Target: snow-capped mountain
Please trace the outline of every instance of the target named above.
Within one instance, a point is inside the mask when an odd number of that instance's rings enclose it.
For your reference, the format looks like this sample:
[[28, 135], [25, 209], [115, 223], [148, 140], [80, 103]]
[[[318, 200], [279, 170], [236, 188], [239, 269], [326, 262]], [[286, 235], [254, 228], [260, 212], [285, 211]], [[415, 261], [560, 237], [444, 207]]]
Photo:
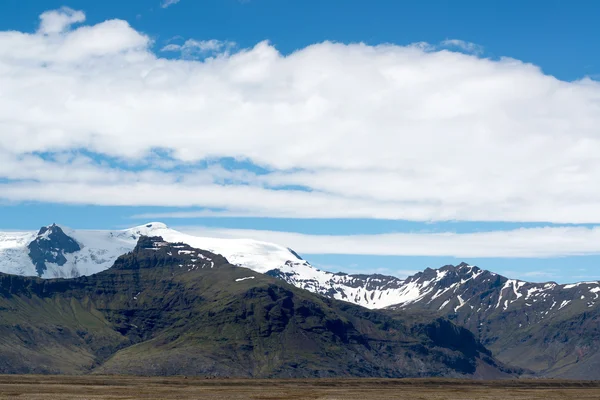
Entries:
[[552, 283], [534, 283], [511, 279], [464, 263], [456, 266], [448, 265], [438, 269], [427, 269], [404, 280], [392, 276], [376, 275], [352, 275], [322, 271], [312, 266], [289, 248], [276, 244], [247, 239], [227, 239], [192, 236], [169, 228], [161, 223], [151, 223], [129, 229], [112, 231], [94, 230], [74, 230], [53, 225], [45, 227], [36, 232], [0, 232], [0, 272], [46, 278], [71, 278], [84, 275], [91, 275], [110, 268], [118, 257], [133, 250], [142, 236], [160, 236], [165, 242], [183, 244], [224, 256], [230, 263], [281, 279], [297, 287], [332, 298], [343, 300], [374, 309], [387, 307], [390, 311], [442, 314], [471, 331], [504, 362], [525, 367], [548, 376], [587, 377], [587, 372], [600, 364], [600, 281], [563, 285]]
[[115, 231], [73, 230], [53, 224], [42, 228], [37, 232], [0, 232], [0, 272], [28, 276], [38, 276], [44, 278], [69, 278], [94, 274], [109, 268], [119, 256], [132, 250], [135, 246], [140, 235], [135, 233], [135, 229], [131, 230]]
[[251, 240], [237, 239], [222, 239], [191, 236], [169, 228], [165, 224], [155, 222], [123, 230], [73, 230], [53, 224], [43, 228], [38, 232], [0, 232], [0, 272], [29, 276], [38, 276], [44, 278], [67, 278], [94, 274], [109, 268], [119, 256], [133, 250], [141, 236], [162, 236], [166, 242], [182, 242], [194, 247], [225, 255], [232, 263], [261, 272], [265, 272], [283, 265], [288, 261], [303, 262], [287, 248], [273, 244]]
[[307, 264], [303, 264], [293, 261], [288, 261], [282, 267], [268, 271], [268, 275], [281, 279], [297, 287], [335, 299], [347, 301], [373, 309], [384, 308], [406, 300], [412, 294], [404, 287], [404, 281], [395, 277], [376, 274], [371, 275], [357, 274], [333, 273], [316, 269]]
[[551, 312], [561, 310], [567, 307], [591, 308], [600, 302], [600, 281], [561, 285], [552, 282], [544, 283], [533, 283], [512, 279], [463, 263], [457, 266], [448, 265], [436, 270], [429, 269], [408, 278], [402, 283], [406, 293], [411, 293], [390, 308], [399, 309], [416, 308], [436, 311], [458, 313], [462, 310], [473, 310], [480, 315], [484, 313], [507, 312], [525, 307], [529, 310], [524, 315], [528, 316], [526, 323], [531, 324], [543, 319]]
[[167, 242], [181, 242], [197, 248], [223, 255], [230, 263], [280, 278], [293, 285], [327, 296], [372, 308], [383, 308], [403, 301], [412, 293], [402, 286], [403, 280], [394, 277], [379, 275], [352, 275], [322, 271], [301, 258], [291, 249], [276, 244], [247, 239], [228, 239], [192, 236], [169, 228], [164, 223], [154, 222], [124, 230], [73, 230], [53, 224], [37, 232], [0, 232], [0, 272], [46, 278], [69, 278], [94, 274], [111, 267], [117, 257], [132, 250], [141, 236], [161, 236]]
[[412, 288], [413, 297], [389, 308], [401, 310], [438, 313], [448, 317], [456, 323], [470, 330], [504, 362], [525, 367], [547, 376], [559, 376], [567, 378], [591, 379], [594, 375], [590, 371], [596, 370], [600, 362], [600, 281], [561, 285], [552, 282], [544, 283], [534, 283], [511, 279], [463, 263], [457, 266], [448, 265], [437, 270], [428, 269], [407, 279], [403, 286]]
[[538, 284], [513, 280], [464, 264], [457, 266], [446, 266], [437, 270], [429, 269], [403, 280], [392, 276], [356, 274], [332, 273], [315, 268], [289, 248], [276, 244], [248, 239], [228, 239], [192, 236], [169, 228], [164, 223], [154, 222], [124, 230], [73, 230], [53, 224], [36, 232], [0, 232], [0, 272], [46, 278], [69, 278], [97, 273], [111, 267], [117, 257], [132, 250], [141, 236], [161, 236], [166, 242], [181, 242], [196, 248], [223, 255], [230, 263], [279, 278], [295, 286], [329, 297], [354, 303], [370, 308], [416, 308], [446, 313], [469, 309], [485, 313], [509, 311], [522, 306], [529, 310], [527, 323], [544, 318], [551, 311], [577, 306], [592, 307], [597, 303], [600, 292], [600, 282], [581, 283], [576, 285]]

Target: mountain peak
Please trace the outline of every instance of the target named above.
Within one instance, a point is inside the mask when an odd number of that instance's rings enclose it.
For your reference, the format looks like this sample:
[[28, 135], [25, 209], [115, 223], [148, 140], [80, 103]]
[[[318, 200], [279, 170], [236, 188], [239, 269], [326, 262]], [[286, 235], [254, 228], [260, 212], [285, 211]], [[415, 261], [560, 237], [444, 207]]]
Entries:
[[464, 262], [459, 263], [461, 264], [453, 265], [451, 264], [445, 265], [438, 269], [434, 270], [428, 269], [434, 272], [448, 274], [458, 276], [467, 277], [465, 276], [471, 277], [475, 275], [478, 275], [483, 272], [488, 272]]
[[53, 224], [46, 226], [40, 228], [38, 232], [37, 237], [35, 241], [43, 240], [52, 241], [54, 246], [55, 247], [62, 248], [68, 252], [72, 252], [80, 250], [80, 247], [74, 239], [67, 235], [61, 227], [54, 223]]
[[54, 223], [51, 225], [40, 228], [36, 239], [31, 242], [28, 246], [29, 252], [29, 257], [35, 266], [38, 276], [42, 276], [47, 268], [46, 263], [52, 263], [61, 266], [67, 262], [66, 254], [74, 253], [81, 250], [79, 243], [69, 236], [57, 225]]
[[52, 223], [51, 225], [41, 227], [38, 232], [37, 236], [41, 236], [47, 233], [51, 233], [56, 230], [57, 230], [60, 232], [62, 232], [62, 230], [56, 223]]
[[456, 270], [461, 270], [468, 269], [477, 268], [465, 262], [460, 263], [456, 265], [450, 264], [445, 265], [440, 268], [440, 270], [451, 270], [449, 271]]
[[136, 246], [131, 252], [117, 258], [112, 268], [117, 270], [128, 269], [141, 269], [157, 267], [161, 268], [167, 265], [173, 265], [177, 266], [177, 274], [181, 273], [194, 271], [205, 268], [210, 269], [218, 265], [228, 264], [227, 259], [223, 256], [212, 253], [205, 250], [192, 247], [187, 244], [180, 242], [176, 243], [165, 241], [163, 237], [159, 236], [148, 236], [142, 235], [138, 240]]

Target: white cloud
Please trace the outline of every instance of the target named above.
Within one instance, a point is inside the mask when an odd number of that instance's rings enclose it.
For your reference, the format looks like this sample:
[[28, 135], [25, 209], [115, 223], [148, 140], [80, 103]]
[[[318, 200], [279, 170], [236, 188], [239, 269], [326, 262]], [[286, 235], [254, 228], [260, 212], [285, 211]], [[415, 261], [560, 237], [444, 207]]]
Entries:
[[[163, 58], [152, 52], [150, 39], [120, 19], [71, 29], [70, 25], [85, 18], [82, 12], [62, 9], [44, 14], [38, 33], [0, 32], [0, 183], [0, 199], [11, 201], [49, 201], [75, 204], [193, 206], [223, 209], [226, 214], [289, 217], [348, 217], [423, 220], [479, 220], [581, 222], [600, 222], [600, 157], [600, 83], [587, 79], [568, 83], [543, 74], [538, 67], [511, 59], [492, 60], [449, 50], [438, 51], [423, 45], [409, 46], [319, 43], [282, 56], [269, 42], [233, 51], [226, 41], [188, 41], [191, 49], [219, 54], [202, 60]], [[195, 163], [222, 157], [250, 162], [265, 168], [268, 173], [195, 168]], [[82, 149], [103, 159], [119, 159], [119, 166], [90, 157], [49, 160], [34, 154], [79, 154]], [[166, 159], [154, 156], [157, 149], [170, 156]], [[185, 44], [165, 49], [181, 51]], [[306, 190], [287, 190], [299, 186]]]
[[68, 29], [72, 24], [84, 22], [86, 18], [84, 13], [81, 11], [76, 11], [67, 7], [62, 7], [61, 9], [44, 12], [40, 16], [40, 24], [38, 32], [42, 34], [54, 34], [61, 33]]
[[163, 0], [161, 3], [161, 7], [163, 8], [167, 8], [172, 5], [174, 5], [180, 2], [180, 0]]
[[[146, 51], [150, 41], [148, 37], [132, 29], [126, 21], [118, 20], [110, 20], [91, 26], [82, 26], [74, 30], [47, 35], [40, 32], [33, 34], [14, 32], [0, 32], [0, 81], [12, 96], [16, 90], [24, 90], [28, 93], [20, 94], [10, 109], [20, 113], [9, 119], [9, 111], [0, 114], [0, 125], [11, 129], [2, 133], [0, 137], [0, 146], [6, 148], [5, 141], [16, 134], [16, 145], [27, 140], [32, 135], [38, 136], [47, 133], [40, 131], [46, 128], [64, 132], [64, 144], [58, 147], [72, 147], [75, 124], [74, 118], [70, 113], [68, 99], [73, 103], [80, 98], [89, 101], [101, 101], [96, 90], [101, 90], [100, 79], [126, 79], [126, 75], [120, 75], [117, 67], [122, 63], [141, 65], [142, 60], [154, 57]], [[32, 107], [41, 107], [37, 116], [32, 111], [24, 108], [28, 102]], [[62, 111], [55, 118], [49, 115], [51, 109]], [[60, 104], [53, 103], [51, 98], [56, 95], [61, 100]], [[95, 77], [89, 75], [104, 69], [105, 73]], [[21, 119], [28, 116], [35, 118], [32, 122], [26, 122]], [[45, 148], [46, 144], [52, 145], [44, 139], [38, 148]], [[11, 102], [4, 97], [0, 101], [3, 105]], [[107, 72], [113, 68], [113, 76]], [[55, 136], [49, 140], [56, 140], [60, 138]], [[57, 25], [49, 29], [61, 28]], [[121, 71], [126, 74], [133, 71]], [[29, 131], [21, 133], [19, 129]], [[43, 96], [36, 100], [37, 95]]]
[[468, 53], [479, 54], [483, 53], [483, 47], [477, 44], [457, 39], [446, 39], [440, 43], [441, 47], [452, 48], [459, 49]]
[[191, 39], [187, 39], [182, 45], [172, 43], [165, 46], [160, 50], [164, 52], [180, 52], [182, 56], [187, 59], [198, 58], [208, 55], [217, 54], [226, 55], [235, 46], [235, 42], [225, 41], [221, 41], [213, 39], [209, 40], [199, 41]]
[[[182, 226], [174, 228], [193, 235], [229, 238], [248, 238], [281, 244], [292, 248], [300, 254], [336, 254], [414, 256], [447, 256], [461, 258], [473, 257], [484, 258], [543, 258], [600, 254], [600, 227], [593, 228], [577, 227], [550, 227], [469, 233], [400, 233], [357, 235], [313, 235], [290, 232]], [[520, 276], [529, 277], [548, 277], [556, 271], [519, 272]], [[415, 271], [405, 270], [397, 273], [404, 276], [412, 275]]]

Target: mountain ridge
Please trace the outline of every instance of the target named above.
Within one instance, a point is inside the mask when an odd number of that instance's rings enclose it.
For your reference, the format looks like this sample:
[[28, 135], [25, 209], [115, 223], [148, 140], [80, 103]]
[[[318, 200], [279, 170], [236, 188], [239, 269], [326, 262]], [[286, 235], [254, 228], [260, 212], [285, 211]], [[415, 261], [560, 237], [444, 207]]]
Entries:
[[590, 365], [600, 365], [600, 331], [593, 325], [600, 322], [600, 282], [587, 282], [560, 285], [554, 282], [534, 283], [511, 279], [464, 263], [457, 266], [446, 266], [435, 271], [436, 277], [429, 271], [410, 277], [407, 283], [415, 288], [415, 299], [389, 307], [390, 309], [435, 312], [470, 330], [502, 361], [533, 370], [541, 376], [571, 378], [598, 379], [598, 374], [589, 372]]
[[[374, 309], [413, 303], [423, 296], [418, 283], [423, 274], [430, 275], [454, 266], [448, 264], [436, 270], [429, 268], [405, 279], [383, 274], [349, 274], [341, 272], [334, 273], [317, 269], [290, 248], [271, 243], [247, 239], [223, 239], [193, 236], [176, 231], [159, 222], [153, 222], [135, 227], [118, 231], [98, 230], [74, 230], [53, 224], [47, 228], [57, 227], [81, 247], [80, 251], [65, 252], [64, 256], [66, 260], [61, 266], [51, 262], [40, 267], [39, 262], [33, 262], [29, 256], [27, 246], [33, 242], [39, 242], [40, 231], [37, 236], [32, 232], [0, 232], [0, 272], [47, 278], [63, 277], [68, 278], [93, 274], [109, 268], [119, 255], [124, 254], [131, 250], [141, 235], [160, 235], [171, 241], [189, 243], [195, 247], [208, 249], [223, 255], [235, 265], [246, 267], [281, 279], [295, 286], [330, 297], [350, 302]], [[551, 284], [569, 289], [573, 286], [585, 284], [595, 285], [597, 282], [581, 282], [563, 285], [552, 282], [545, 282], [539, 285]], [[473, 267], [476, 271], [492, 272]], [[461, 262], [457, 267], [469, 265]], [[535, 283], [518, 280], [510, 280], [518, 282]]]
[[0, 368], [1, 373], [77, 373], [160, 375], [199, 375], [253, 377], [414, 376], [431, 376], [496, 378], [513, 376], [518, 370], [503, 366], [477, 341], [472, 333], [442, 318], [404, 313], [391, 315], [383, 311], [374, 311], [314, 294], [254, 271], [229, 264], [222, 256], [181, 243], [169, 243], [160, 238], [142, 236], [133, 250], [119, 257], [111, 268], [94, 275], [68, 279], [46, 279], [0, 274]]
[[[121, 255], [130, 252], [140, 237], [160, 233], [168, 242], [181, 242], [196, 248], [203, 248], [222, 255], [233, 264], [328, 298], [344, 301], [372, 309], [386, 309], [390, 312], [427, 312], [447, 318], [470, 331], [503, 362], [529, 369], [542, 376], [557, 377], [589, 377], [589, 365], [600, 365], [600, 333], [592, 322], [600, 322], [600, 281], [561, 284], [553, 282], [534, 283], [509, 278], [465, 263], [443, 266], [438, 269], [428, 268], [405, 279], [382, 275], [333, 273], [316, 269], [291, 249], [271, 243], [242, 239], [222, 239], [195, 237], [175, 231], [160, 223], [149, 223], [135, 228], [118, 231], [75, 231], [63, 228], [64, 234], [74, 239], [82, 250], [71, 253], [63, 251], [66, 262], [62, 266], [44, 259], [47, 274], [56, 274], [60, 271], [69, 278], [91, 275], [107, 269]], [[28, 254], [28, 245], [35, 240], [46, 245], [41, 235], [50, 236], [52, 228], [27, 234], [0, 234], [0, 239], [12, 238], [13, 247], [0, 244], [0, 270], [5, 272], [14, 260], [21, 263]], [[63, 249], [50, 246], [50, 257], [53, 261]], [[36, 266], [29, 257], [30, 274], [36, 274]]]
[[152, 222], [129, 229], [113, 231], [103, 230], [74, 230], [53, 225], [75, 240], [81, 246], [81, 251], [65, 254], [66, 262], [59, 266], [54, 263], [46, 263], [43, 268], [36, 267], [28, 255], [27, 244], [39, 239], [34, 232], [0, 232], [0, 272], [10, 273], [26, 276], [39, 276], [45, 278], [70, 278], [94, 274], [109, 268], [119, 255], [124, 254], [132, 250], [141, 235], [154, 235], [161, 236], [172, 242], [184, 242], [198, 248], [204, 248], [223, 255], [233, 264], [249, 268], [261, 273], [267, 273], [272, 276], [280, 275], [286, 282], [336, 299], [349, 301], [370, 308], [382, 308], [397, 303], [397, 292], [402, 280], [395, 277], [381, 275], [378, 279], [386, 281], [385, 290], [368, 276], [364, 274], [356, 274], [332, 273], [318, 269], [302, 258], [294, 250], [276, 244], [248, 239], [223, 239], [192, 236], [174, 230], [159, 222]]

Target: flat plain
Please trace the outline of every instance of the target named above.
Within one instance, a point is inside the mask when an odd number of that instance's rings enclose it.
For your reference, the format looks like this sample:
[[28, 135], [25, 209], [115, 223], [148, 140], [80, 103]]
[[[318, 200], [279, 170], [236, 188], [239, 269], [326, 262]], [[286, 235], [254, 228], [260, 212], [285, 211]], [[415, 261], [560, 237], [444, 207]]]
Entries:
[[197, 377], [174, 377], [82, 376], [0, 375], [0, 399], [40, 400], [59, 399], [63, 400], [146, 399], [194, 399], [223, 400], [227, 399], [292, 400], [308, 399], [313, 400], [359, 400], [398, 399], [441, 400], [495, 400], [506, 399], [525, 400], [538, 399], [551, 400], [560, 399], [595, 400], [600, 399], [600, 382], [582, 381], [539, 380], [482, 381], [439, 379], [313, 379], [265, 380], [243, 379], [209, 379]]

